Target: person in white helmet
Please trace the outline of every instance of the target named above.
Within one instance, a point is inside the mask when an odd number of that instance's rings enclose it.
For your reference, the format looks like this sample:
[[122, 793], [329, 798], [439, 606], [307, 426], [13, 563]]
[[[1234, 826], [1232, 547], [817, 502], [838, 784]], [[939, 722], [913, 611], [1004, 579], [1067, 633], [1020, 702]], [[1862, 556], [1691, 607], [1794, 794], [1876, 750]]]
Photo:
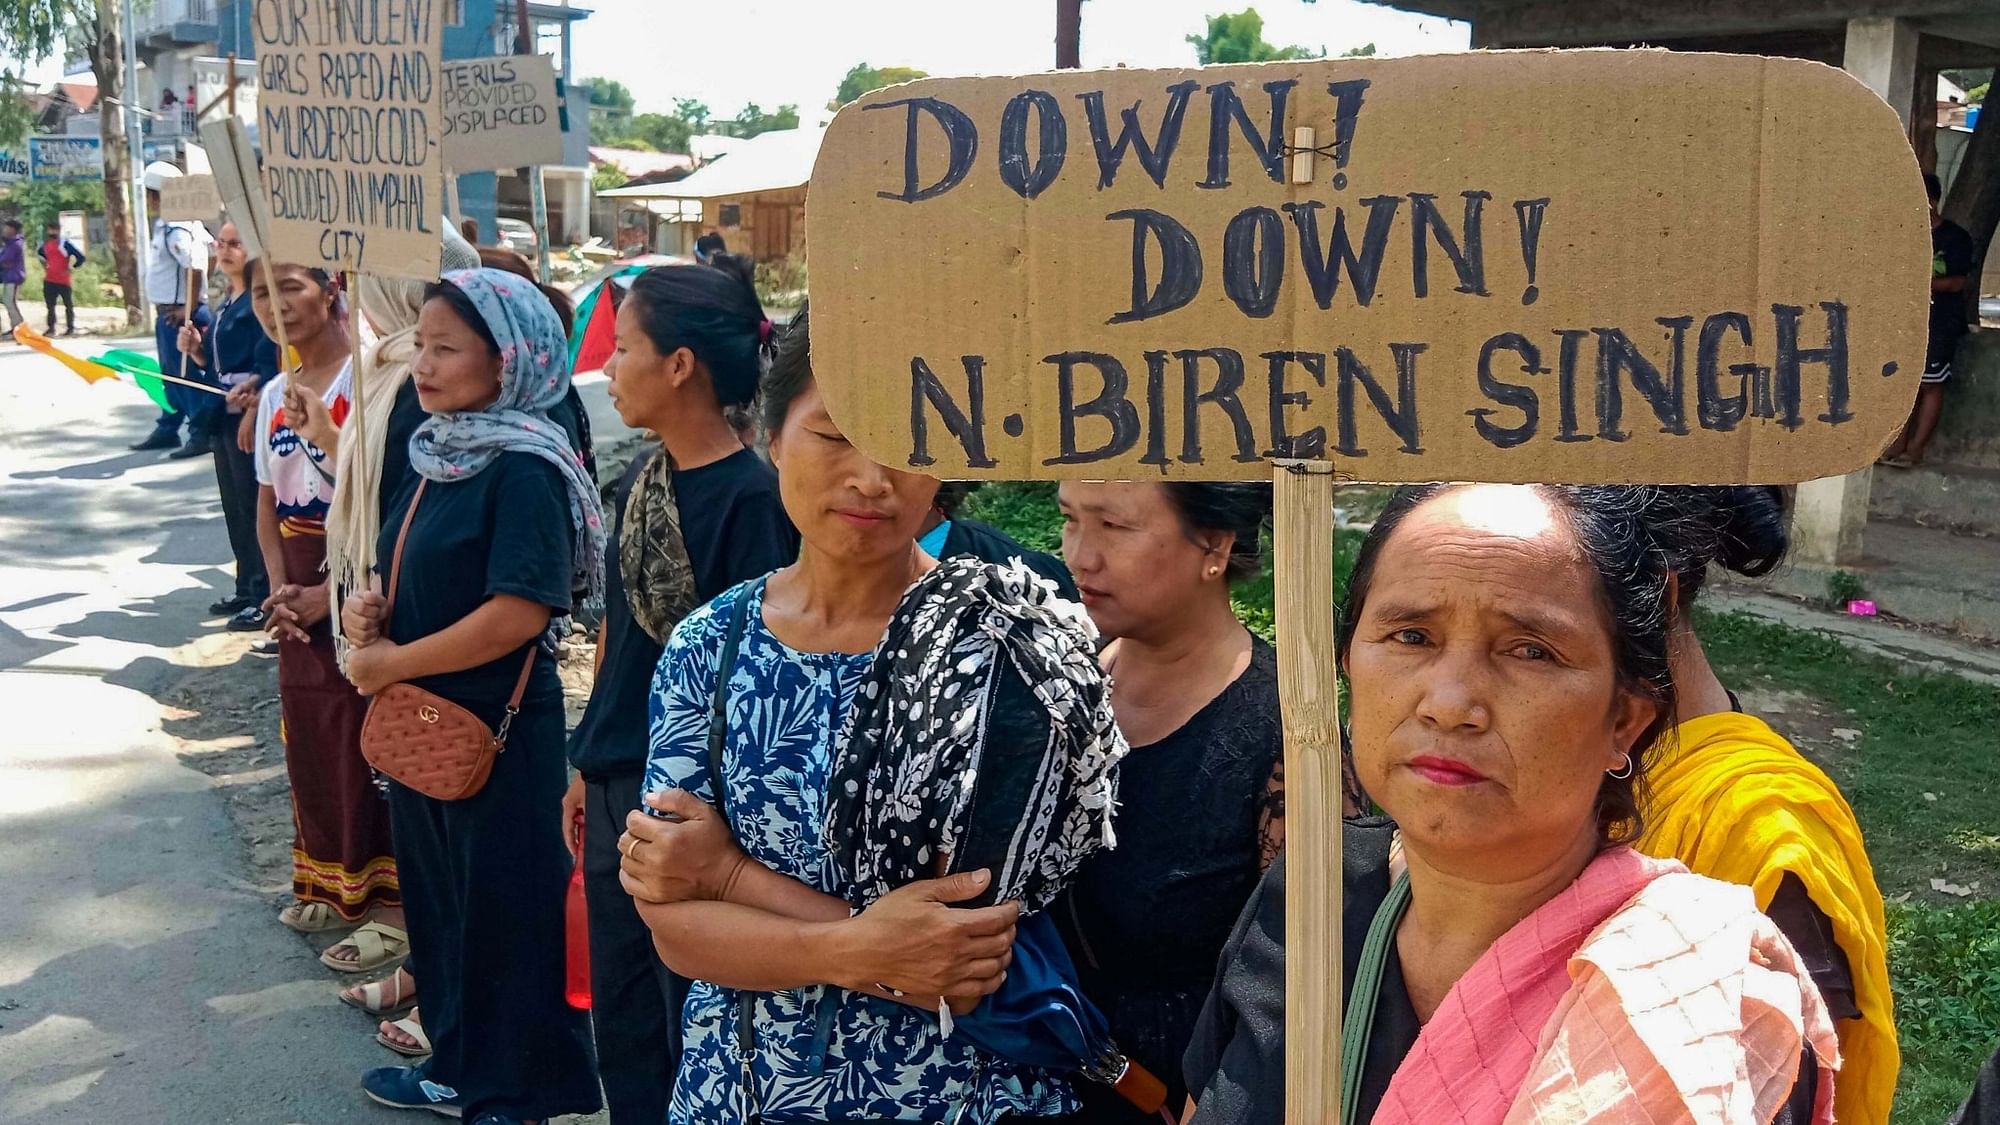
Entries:
[[[162, 371], [179, 375], [182, 358], [177, 336], [183, 324], [192, 324], [205, 333], [212, 320], [204, 299], [212, 239], [201, 222], [167, 222], [160, 218], [160, 193], [166, 181], [180, 177], [183, 172], [170, 162], [154, 161], [141, 172], [151, 230], [150, 250], [141, 292], [155, 307], [155, 340]], [[149, 437], [131, 447], [135, 450], [173, 450], [172, 459], [186, 459], [209, 454], [212, 448], [214, 423], [220, 412], [222, 397], [168, 382], [164, 390], [173, 409], [161, 412]], [[204, 358], [193, 354], [188, 358], [187, 377], [198, 382], [213, 382]], [[184, 421], [188, 430], [186, 443], [181, 442], [180, 429]]]

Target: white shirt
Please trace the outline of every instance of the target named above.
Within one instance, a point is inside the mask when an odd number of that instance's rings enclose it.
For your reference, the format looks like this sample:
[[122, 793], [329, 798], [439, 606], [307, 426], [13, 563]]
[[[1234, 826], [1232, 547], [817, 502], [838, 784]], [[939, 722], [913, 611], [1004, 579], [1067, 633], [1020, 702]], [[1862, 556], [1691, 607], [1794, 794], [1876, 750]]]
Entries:
[[[333, 464], [324, 451], [299, 437], [287, 423], [282, 405], [288, 376], [282, 372], [261, 389], [257, 416], [253, 462], [257, 482], [273, 489], [276, 512], [281, 521], [295, 521], [308, 527], [323, 527], [334, 489]], [[336, 424], [343, 423], [347, 416], [352, 383], [352, 363], [350, 359], [321, 396]]]
[[209, 267], [209, 249], [212, 239], [203, 225], [197, 222], [168, 223], [154, 218], [144, 288], [147, 301], [157, 305], [176, 305], [189, 303], [187, 271], [193, 266], [205, 274]]

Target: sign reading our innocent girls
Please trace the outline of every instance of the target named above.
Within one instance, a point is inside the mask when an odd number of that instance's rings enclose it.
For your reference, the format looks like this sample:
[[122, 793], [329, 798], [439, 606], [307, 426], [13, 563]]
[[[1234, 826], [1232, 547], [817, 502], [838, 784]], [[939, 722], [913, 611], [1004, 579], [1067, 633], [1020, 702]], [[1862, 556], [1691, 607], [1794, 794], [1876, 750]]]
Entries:
[[265, 155], [261, 177], [270, 212], [269, 251], [281, 260], [325, 268], [435, 278], [439, 264], [442, 162], [437, 108], [444, 0], [263, 0], [252, 7], [257, 49], [259, 140]]
[[808, 195], [815, 366], [839, 422], [876, 459], [948, 477], [1267, 479], [1269, 458], [1328, 458], [1360, 480], [1789, 481], [1866, 466], [1905, 417], [1918, 380], [1925, 333], [1926, 213], [1913, 158], [1894, 112], [1844, 72], [1797, 60], [1673, 52], [1490, 52], [1403, 60], [1322, 60], [1182, 71], [1126, 71], [924, 81], [872, 93], [840, 112], [826, 136]]

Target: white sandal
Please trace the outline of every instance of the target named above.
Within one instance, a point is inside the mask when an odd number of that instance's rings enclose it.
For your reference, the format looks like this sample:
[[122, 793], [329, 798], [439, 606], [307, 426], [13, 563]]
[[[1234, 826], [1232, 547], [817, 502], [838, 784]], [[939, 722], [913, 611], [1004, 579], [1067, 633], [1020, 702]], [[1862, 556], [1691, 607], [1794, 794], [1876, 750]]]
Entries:
[[[370, 922], [358, 928], [322, 953], [319, 958], [325, 966], [338, 972], [351, 973], [367, 972], [390, 964], [407, 956], [409, 945], [408, 934], [403, 930], [381, 922]], [[334, 957], [333, 952], [344, 947], [355, 950], [358, 955], [355, 959], [345, 960]]]
[[407, 1017], [387, 1024], [409, 1036], [418, 1045], [414, 1048], [389, 1038], [385, 1031], [379, 1031], [376, 1037], [379, 1044], [404, 1057], [417, 1058], [432, 1054], [432, 1045], [421, 1024], [418, 1011], [413, 1008]]
[[[371, 1016], [384, 1019], [406, 1014], [418, 1003], [417, 989], [413, 976], [407, 988], [402, 984], [407, 972], [400, 968], [388, 977], [349, 988], [342, 988], [338, 994], [342, 1002]], [[358, 991], [359, 999], [354, 996]]]
[[343, 918], [328, 904], [321, 902], [301, 901], [284, 908], [277, 917], [280, 923], [299, 933], [312, 934], [337, 930], [354, 926], [355, 922]]

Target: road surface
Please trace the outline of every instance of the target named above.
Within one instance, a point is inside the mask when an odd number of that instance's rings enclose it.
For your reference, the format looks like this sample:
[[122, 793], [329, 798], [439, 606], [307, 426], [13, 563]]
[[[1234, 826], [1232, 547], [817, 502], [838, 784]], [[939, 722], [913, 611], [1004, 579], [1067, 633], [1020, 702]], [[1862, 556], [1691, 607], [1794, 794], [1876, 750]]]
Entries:
[[272, 877], [290, 843], [283, 828], [243, 835], [244, 807], [282, 807], [283, 774], [268, 711], [272, 670], [205, 610], [232, 585], [211, 462], [126, 452], [146, 432], [155, 411], [136, 389], [108, 381], [91, 386], [9, 342], [0, 346], [0, 712], [8, 723], [0, 742], [0, 1124], [238, 1122], [272, 1125], [431, 1120], [374, 1106], [357, 1089], [362, 1070], [397, 1060], [372, 1041], [372, 1022], [336, 1001], [336, 977], [317, 963], [314, 945], [274, 921], [288, 887]]

